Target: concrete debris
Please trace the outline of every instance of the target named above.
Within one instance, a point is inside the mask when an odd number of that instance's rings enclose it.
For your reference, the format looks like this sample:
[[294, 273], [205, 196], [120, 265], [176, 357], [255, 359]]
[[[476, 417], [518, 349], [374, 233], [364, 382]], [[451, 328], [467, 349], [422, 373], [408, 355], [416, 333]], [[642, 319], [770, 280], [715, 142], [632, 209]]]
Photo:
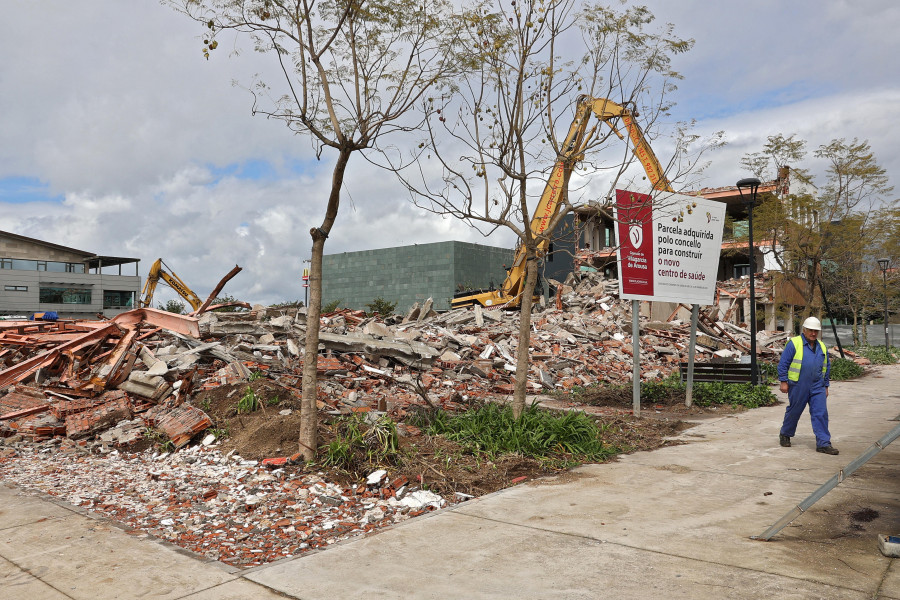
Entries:
[[[305, 348], [306, 310], [257, 307], [248, 312], [205, 312], [199, 319], [144, 309], [121, 315], [113, 322], [5, 322], [0, 325], [0, 431], [4, 436], [25, 432], [38, 438], [65, 425], [70, 438], [83, 440], [132, 416], [151, 422], [180, 422], [178, 411], [166, 421], [163, 412], [184, 410], [194, 390], [249, 380], [252, 372], [261, 372], [298, 396]], [[366, 410], [400, 410], [424, 402], [450, 409], [474, 400], [508, 397], [512, 393], [518, 340], [518, 313], [474, 307], [435, 314], [430, 298], [401, 317], [373, 318], [360, 311], [342, 310], [322, 315], [317, 370], [320, 376], [320, 408], [335, 414]], [[533, 314], [528, 389], [531, 393], [560, 390], [602, 382], [627, 383], [632, 377], [631, 302], [618, 299], [618, 283], [594, 273], [583, 273], [561, 282], [555, 303]], [[667, 377], [687, 358], [689, 327], [680, 308], [666, 321], [651, 321], [642, 314], [640, 348], [642, 378]], [[707, 309], [701, 312], [697, 360], [746, 360], [750, 332], [740, 324], [715, 320]], [[757, 333], [759, 355], [776, 358], [789, 334], [768, 329]], [[171, 431], [177, 446], [185, 445], [207, 420], [198, 418]], [[738, 298], [745, 284], [724, 282], [721, 296]], [[35, 421], [47, 411], [54, 415], [56, 422]], [[120, 394], [113, 404], [109, 392]]]
[[[4, 453], [0, 465], [4, 479], [30, 486], [45, 486], [49, 492], [210, 557], [241, 566], [259, 564], [333, 543], [447, 505], [441, 496], [413, 487], [384, 470], [372, 473], [358, 488], [343, 488], [315, 476], [289, 470], [295, 458], [276, 455], [260, 463], [218, 453], [212, 419], [192, 401], [196, 392], [228, 385], [244, 385], [261, 375], [299, 399], [305, 354], [306, 310], [256, 307], [250, 312], [205, 312], [199, 319], [144, 309], [122, 314], [112, 321], [0, 321], [0, 439]], [[435, 314], [430, 299], [401, 316], [371, 318], [361, 311], [343, 310], [322, 315], [317, 363], [319, 410], [328, 415], [363, 413], [370, 423], [389, 413], [403, 436], [420, 434], [415, 427], [400, 422], [406, 413], [424, 407], [457, 410], [479, 401], [506, 400], [513, 394], [520, 314], [474, 307]], [[618, 299], [618, 284], [593, 272], [567, 278], [555, 300], [533, 314], [527, 389], [532, 395], [601, 383], [628, 383], [632, 376], [631, 302]], [[679, 309], [668, 319], [653, 321], [641, 314], [640, 360], [643, 379], [667, 377], [687, 358], [689, 327]], [[701, 312], [698, 360], [741, 360], [749, 350], [748, 329]], [[159, 456], [146, 452], [125, 456], [119, 450], [145, 435], [159, 436], [181, 450]], [[769, 330], [758, 333], [759, 354], [774, 357], [783, 347], [788, 334]], [[49, 471], [33, 460], [16, 461], [10, 456], [52, 457], [55, 463]], [[290, 418], [291, 410], [272, 411], [267, 418]]]
[[[50, 455], [47, 444], [18, 449], [4, 446], [0, 452], [0, 464], [4, 481], [39, 490], [54, 497], [116, 520], [134, 532], [143, 531], [211, 559], [237, 567], [252, 567], [327, 546], [347, 538], [371, 532], [446, 506], [447, 502], [431, 492], [410, 488], [408, 480], [384, 478], [373, 486], [344, 487], [325, 480], [319, 475], [287, 470], [280, 466], [246, 461], [234, 454], [226, 456], [213, 447], [195, 445], [174, 453], [159, 454], [151, 450], [129, 455], [112, 448], [102, 456], [84, 453], [65, 439]], [[23, 453], [28, 460], [7, 460], [7, 456]]]

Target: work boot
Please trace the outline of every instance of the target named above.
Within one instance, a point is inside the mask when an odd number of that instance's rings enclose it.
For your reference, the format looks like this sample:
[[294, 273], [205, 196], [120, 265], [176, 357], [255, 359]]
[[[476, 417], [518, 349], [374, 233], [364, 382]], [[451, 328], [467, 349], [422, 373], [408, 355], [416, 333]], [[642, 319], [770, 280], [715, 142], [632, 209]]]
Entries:
[[823, 453], [831, 455], [838, 455], [839, 451], [835, 448], [829, 445], [830, 446], [821, 446], [816, 448], [817, 452]]
[[791, 441], [790, 437], [782, 434], [780, 434], [779, 437], [779, 441], [781, 446], [784, 447], [791, 447]]

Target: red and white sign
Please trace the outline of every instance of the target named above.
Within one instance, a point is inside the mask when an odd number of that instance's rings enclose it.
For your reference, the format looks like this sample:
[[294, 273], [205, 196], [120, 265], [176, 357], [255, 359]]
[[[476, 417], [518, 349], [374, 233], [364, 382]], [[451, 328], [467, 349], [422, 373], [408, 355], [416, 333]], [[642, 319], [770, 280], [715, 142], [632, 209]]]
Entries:
[[716, 277], [718, 268], [725, 214], [725, 204], [696, 197], [673, 194], [662, 195], [655, 200], [649, 195], [625, 190], [617, 190], [614, 210], [618, 232], [619, 289], [621, 299], [649, 300], [707, 305], [714, 303]]

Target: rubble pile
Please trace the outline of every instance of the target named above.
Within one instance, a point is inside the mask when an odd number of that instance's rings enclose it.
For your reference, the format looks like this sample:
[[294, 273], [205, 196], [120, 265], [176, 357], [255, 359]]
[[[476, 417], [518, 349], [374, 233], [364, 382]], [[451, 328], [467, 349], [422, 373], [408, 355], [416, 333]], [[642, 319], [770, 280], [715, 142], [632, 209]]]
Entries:
[[[198, 319], [147, 309], [131, 311], [106, 322], [65, 322], [13, 321], [0, 324], [0, 437], [42, 441], [62, 435], [90, 448], [111, 449], [133, 441], [140, 424], [160, 429], [179, 448], [213, 424], [200, 407], [190, 405], [196, 391], [247, 381], [253, 373], [262, 373], [299, 398], [306, 327], [304, 310], [257, 307], [249, 312], [205, 313]], [[319, 375], [319, 407], [334, 414], [368, 410], [383, 411], [424, 403], [451, 409], [467, 402], [507, 397], [513, 393], [519, 322], [519, 313], [470, 307], [437, 314], [428, 301], [405, 314], [384, 319], [368, 317], [361, 311], [342, 310], [322, 317], [317, 368]], [[618, 299], [617, 282], [589, 273], [560, 285], [554, 306], [536, 310], [532, 319], [528, 391], [531, 395], [603, 382], [628, 383], [632, 377], [631, 303]], [[686, 358], [690, 326], [673, 317], [668, 322], [641, 321], [640, 355], [642, 379], [666, 377]], [[749, 330], [702, 315], [697, 343], [698, 360], [734, 360], [749, 350]], [[786, 342], [786, 333], [762, 331], [757, 336], [760, 355], [774, 357]]]
[[396, 523], [448, 505], [444, 498], [409, 485], [405, 478], [388, 479], [384, 470], [372, 474], [367, 481], [354, 488], [341, 488], [318, 475], [290, 472], [232, 454], [223, 454], [201, 444], [178, 452], [160, 454], [149, 450], [132, 456], [113, 452], [103, 458], [79, 452], [37, 452], [33, 460], [10, 461], [0, 469], [4, 480], [40, 491], [111, 518], [131, 528], [138, 536], [142, 531], [207, 557], [238, 567], [249, 567], [284, 558]]
[[[383, 474], [349, 489], [290, 467], [291, 456], [271, 456], [260, 462], [218, 452], [213, 421], [197, 398], [205, 391], [242, 385], [261, 376], [294, 399], [300, 398], [306, 310], [256, 307], [246, 312], [205, 312], [197, 319], [149, 309], [132, 310], [107, 321], [7, 321], [0, 324], [0, 478], [47, 492], [208, 556], [243, 567], [287, 556], [394, 523], [464, 497], [443, 499]], [[429, 299], [403, 315], [377, 319], [359, 311], [344, 310], [322, 316], [317, 366], [319, 410], [328, 415], [360, 413], [401, 417], [414, 405], [456, 409], [475, 401], [505, 400], [513, 394], [520, 314], [474, 307], [436, 314]], [[618, 299], [618, 283], [589, 273], [560, 285], [553, 305], [537, 309], [532, 317], [528, 393], [533, 395], [603, 382], [628, 383], [632, 374], [631, 302]], [[643, 379], [667, 377], [687, 355], [689, 326], [673, 317], [666, 322], [641, 321], [640, 356]], [[698, 343], [699, 360], [745, 354], [749, 332], [702, 315]], [[172, 452], [124, 454], [120, 450], [148, 437], [165, 443]], [[786, 334], [759, 332], [761, 354], [783, 347]], [[290, 409], [271, 412], [271, 420], [288, 416]], [[188, 446], [205, 432], [205, 444]], [[415, 427], [403, 426], [400, 431], [415, 436]]]

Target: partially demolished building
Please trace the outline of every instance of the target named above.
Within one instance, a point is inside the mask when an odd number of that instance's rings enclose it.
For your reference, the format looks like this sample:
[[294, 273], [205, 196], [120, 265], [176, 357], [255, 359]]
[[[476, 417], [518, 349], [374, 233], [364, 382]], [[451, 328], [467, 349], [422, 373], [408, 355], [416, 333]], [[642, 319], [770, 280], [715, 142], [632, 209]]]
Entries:
[[[746, 200], [735, 185], [713, 188], [705, 188], [693, 193], [698, 196], [722, 202], [726, 205], [726, 221], [717, 276], [717, 292], [714, 304], [719, 310], [712, 318], [737, 325], [748, 326], [751, 300], [749, 296], [750, 257], [748, 239], [748, 210]], [[757, 331], [783, 329], [791, 332], [795, 319], [806, 304], [808, 282], [803, 278], [783, 276], [775, 255], [784, 250], [771, 240], [757, 238], [754, 243], [755, 289], [757, 308]], [[616, 248], [618, 244], [612, 209], [605, 206], [589, 206], [578, 211], [577, 227], [579, 231], [576, 263], [580, 269], [599, 272], [609, 278], [617, 278]], [[767, 194], [786, 199], [791, 195], [814, 194], [816, 190], [808, 184], [792, 180], [790, 168], [784, 166], [776, 179], [762, 184], [757, 191], [760, 196]], [[684, 308], [672, 303], [656, 302], [643, 308], [653, 320], [666, 320], [675, 313], [682, 318], [688, 318], [689, 312]], [[800, 221], [815, 219], [815, 215], [792, 215]]]

